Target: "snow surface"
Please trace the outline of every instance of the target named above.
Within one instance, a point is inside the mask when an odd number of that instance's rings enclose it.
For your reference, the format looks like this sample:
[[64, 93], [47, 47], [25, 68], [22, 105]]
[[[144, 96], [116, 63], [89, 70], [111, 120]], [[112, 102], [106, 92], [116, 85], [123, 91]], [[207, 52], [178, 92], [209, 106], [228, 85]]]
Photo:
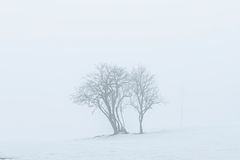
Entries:
[[240, 126], [235, 126], [233, 127], [190, 128], [186, 129], [166, 130], [158, 132], [141, 135], [129, 134], [130, 135], [107, 136], [67, 141], [46, 143], [46, 142], [39, 143], [11, 144], [0, 144], [0, 155], [10, 157], [21, 160], [240, 160]]

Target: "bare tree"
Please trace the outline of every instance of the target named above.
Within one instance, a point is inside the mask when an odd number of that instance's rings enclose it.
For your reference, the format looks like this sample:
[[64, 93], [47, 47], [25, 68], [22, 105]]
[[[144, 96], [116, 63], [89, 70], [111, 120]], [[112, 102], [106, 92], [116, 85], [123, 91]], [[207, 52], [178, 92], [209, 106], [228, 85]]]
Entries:
[[126, 98], [129, 97], [129, 76], [127, 72], [122, 68], [117, 66], [113, 66], [104, 64], [98, 66], [96, 72], [88, 75], [85, 81], [79, 88], [76, 93], [73, 97], [74, 102], [80, 104], [85, 104], [96, 109], [99, 109], [108, 120], [112, 127], [114, 134], [123, 133], [127, 133], [125, 126], [123, 114], [123, 104]]
[[131, 90], [132, 94], [130, 100], [130, 104], [136, 109], [138, 113], [139, 125], [139, 133], [142, 134], [143, 134], [143, 122], [144, 116], [153, 106], [153, 105], [161, 103], [157, 85], [155, 83], [154, 76], [150, 73], [143, 67], [139, 67], [135, 69], [133, 69], [133, 70], [130, 77], [131, 85]]

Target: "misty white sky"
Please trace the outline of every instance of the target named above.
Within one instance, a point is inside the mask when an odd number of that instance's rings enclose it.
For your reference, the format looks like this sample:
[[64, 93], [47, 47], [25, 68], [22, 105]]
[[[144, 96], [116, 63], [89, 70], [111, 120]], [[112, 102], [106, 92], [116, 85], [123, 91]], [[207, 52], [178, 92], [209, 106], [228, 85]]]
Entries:
[[[94, 65], [104, 62], [121, 65], [128, 68], [141, 64], [145, 66], [155, 74], [162, 94], [168, 102], [167, 105], [159, 107], [147, 115], [145, 126], [146, 130], [157, 131], [166, 128], [175, 128], [180, 126], [180, 107], [183, 106], [183, 125], [188, 126], [232, 124], [240, 123], [240, 69], [240, 47], [240, 2], [236, 0], [203, 0], [199, 1], [189, 0], [86, 0], [43, 0], [39, 1], [27, 0], [0, 0], [0, 7], [0, 132], [0, 140], [12, 139], [12, 140], [71, 137], [81, 137], [112, 132], [111, 129], [101, 114], [91, 115], [90, 109], [70, 103], [70, 96], [80, 83], [83, 76], [94, 70]], [[128, 113], [129, 122], [128, 127], [133, 133], [137, 129], [134, 125], [137, 121], [131, 117], [131, 109]], [[154, 121], [154, 125], [150, 125]]]

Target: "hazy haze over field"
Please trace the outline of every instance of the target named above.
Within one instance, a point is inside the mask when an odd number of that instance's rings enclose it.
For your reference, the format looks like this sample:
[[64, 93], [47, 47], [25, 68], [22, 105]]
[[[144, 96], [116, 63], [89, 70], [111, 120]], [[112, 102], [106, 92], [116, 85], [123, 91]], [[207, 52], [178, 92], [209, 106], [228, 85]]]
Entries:
[[[183, 126], [201, 126], [216, 125], [239, 124], [240, 104], [240, 62], [240, 2], [236, 0], [225, 1], [221, 0], [184, 1], [170, 0], [155, 1], [151, 0], [123, 0], [119, 1], [113, 0], [104, 1], [92, 0], [79, 1], [75, 0], [43, 0], [39, 1], [23, 0], [0, 0], [0, 7], [0, 136], [0, 140], [21, 140], [83, 137], [111, 133], [111, 129], [108, 123], [101, 114], [97, 113], [93, 116], [88, 108], [72, 104], [70, 96], [81, 81], [83, 76], [94, 70], [95, 65], [103, 62], [120, 65], [129, 68], [140, 64], [145, 66], [156, 75], [163, 96], [169, 103], [149, 112], [144, 123], [147, 131], [156, 131], [167, 128], [175, 128], [180, 127], [181, 119], [181, 106], [183, 106], [183, 117], [182, 122]], [[131, 120], [128, 127], [131, 132], [137, 132], [134, 124], [138, 121], [132, 118], [133, 111], [129, 110], [126, 118]], [[153, 119], [158, 121], [157, 125], [151, 125]]]

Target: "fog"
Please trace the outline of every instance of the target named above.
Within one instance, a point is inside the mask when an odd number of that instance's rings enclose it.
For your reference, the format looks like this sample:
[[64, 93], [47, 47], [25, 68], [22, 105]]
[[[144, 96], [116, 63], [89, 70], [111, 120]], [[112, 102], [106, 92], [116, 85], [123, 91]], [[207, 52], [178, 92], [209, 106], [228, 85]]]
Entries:
[[[70, 0], [44, 0], [40, 1], [20, 0], [0, 0], [0, 132], [0, 140], [11, 141], [90, 137], [96, 135], [111, 133], [111, 129], [104, 116], [97, 112], [92, 116], [91, 110], [85, 106], [79, 106], [72, 103], [70, 97], [76, 87], [80, 85], [83, 77], [94, 70], [95, 66], [100, 63], [107, 63], [120, 65], [128, 69], [138, 65], [144, 65], [155, 75], [162, 95], [168, 104], [158, 106], [146, 115], [145, 127], [148, 132], [166, 129], [175, 129], [181, 127], [214, 126], [240, 124], [240, 103], [239, 99], [240, 95], [240, 50], [239, 46], [240, 38], [240, 3], [236, 0], [225, 1], [221, 0], [184, 1], [170, 0], [163, 0], [159, 1], [151, 0], [124, 0], [120, 1], [108, 0], [101, 1], [93, 0], [84, 1]], [[128, 127], [131, 132], [136, 132], [137, 128], [133, 125], [137, 122], [131, 109], [127, 110]]]

